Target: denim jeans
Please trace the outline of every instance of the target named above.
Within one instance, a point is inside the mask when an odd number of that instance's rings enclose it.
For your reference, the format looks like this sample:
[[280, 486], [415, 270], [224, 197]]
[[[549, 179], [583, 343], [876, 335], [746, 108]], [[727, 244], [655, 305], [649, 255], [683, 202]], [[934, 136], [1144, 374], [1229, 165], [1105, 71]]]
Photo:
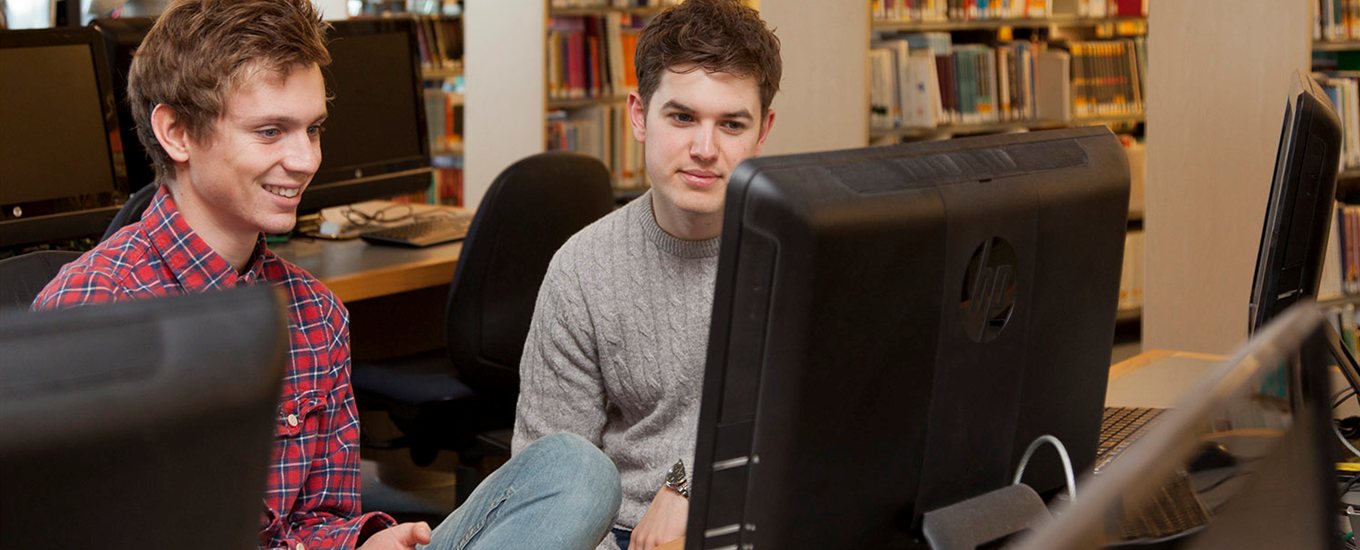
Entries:
[[621, 500], [620, 479], [615, 466], [598, 448], [575, 434], [556, 434], [541, 439], [525, 448], [480, 484], [463, 505], [450, 514], [433, 532], [431, 543], [422, 549], [439, 550], [544, 548], [549, 549], [592, 549], [603, 539], [616, 516]]

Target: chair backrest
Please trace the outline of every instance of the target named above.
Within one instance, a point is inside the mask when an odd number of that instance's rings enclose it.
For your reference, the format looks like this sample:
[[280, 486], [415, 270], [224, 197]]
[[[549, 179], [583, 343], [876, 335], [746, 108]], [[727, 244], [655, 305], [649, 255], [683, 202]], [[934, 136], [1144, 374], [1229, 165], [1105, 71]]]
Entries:
[[149, 205], [157, 190], [159, 185], [153, 182], [133, 193], [116, 214], [101, 238], [101, 242], [109, 238], [120, 229], [125, 226], [140, 220], [144, 212]]
[[0, 309], [27, 309], [37, 295], [56, 275], [62, 267], [80, 256], [82, 252], [66, 251], [48, 251], [32, 252], [17, 256], [0, 260]]
[[535, 307], [536, 297], [551, 258], [570, 236], [611, 211], [614, 205], [608, 169], [597, 159], [572, 153], [556, 152], [533, 155], [509, 166], [493, 182], [479, 206], [464, 243], [449, 296], [446, 326], [448, 351], [461, 379], [491, 401], [512, 406], [518, 392], [518, 367]]

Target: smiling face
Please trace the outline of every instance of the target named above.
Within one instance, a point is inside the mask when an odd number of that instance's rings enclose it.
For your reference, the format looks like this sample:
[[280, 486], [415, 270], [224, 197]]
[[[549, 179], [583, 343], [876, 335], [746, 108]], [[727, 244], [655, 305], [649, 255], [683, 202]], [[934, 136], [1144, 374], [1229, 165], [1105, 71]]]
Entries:
[[716, 237], [720, 232], [727, 183], [733, 169], [742, 161], [757, 154], [773, 123], [774, 114], [772, 110], [762, 117], [759, 89], [754, 79], [726, 73], [711, 73], [701, 69], [664, 72], [645, 110], [636, 91], [628, 99], [634, 135], [643, 144], [647, 172], [652, 188], [652, 206], [658, 225], [670, 234], [683, 239], [698, 240]]
[[180, 133], [179, 146], [166, 147], [176, 166], [176, 176], [172, 189], [178, 206], [189, 223], [220, 254], [246, 246], [252, 248], [259, 233], [285, 233], [293, 228], [301, 195], [320, 165], [320, 127], [327, 115], [324, 82], [319, 66], [297, 66], [283, 76], [260, 70], [247, 71], [240, 85], [227, 98], [223, 113], [202, 140]]

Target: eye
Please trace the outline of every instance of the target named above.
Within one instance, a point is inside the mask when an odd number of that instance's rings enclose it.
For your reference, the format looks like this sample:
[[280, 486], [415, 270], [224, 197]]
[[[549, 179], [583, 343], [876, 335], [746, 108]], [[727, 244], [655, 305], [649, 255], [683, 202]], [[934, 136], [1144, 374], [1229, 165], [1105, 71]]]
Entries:
[[669, 116], [677, 122], [686, 123], [694, 122], [694, 117], [687, 113], [674, 113]]
[[273, 139], [277, 138], [282, 135], [282, 131], [277, 128], [266, 128], [257, 131], [256, 133], [261, 137], [267, 139]]
[[307, 133], [309, 136], [316, 137], [321, 135], [325, 131], [325, 127], [319, 124], [317, 125], [312, 125], [307, 128]]
[[747, 127], [745, 123], [738, 121], [726, 121], [722, 123], [723, 127], [731, 131], [736, 132], [744, 131]]

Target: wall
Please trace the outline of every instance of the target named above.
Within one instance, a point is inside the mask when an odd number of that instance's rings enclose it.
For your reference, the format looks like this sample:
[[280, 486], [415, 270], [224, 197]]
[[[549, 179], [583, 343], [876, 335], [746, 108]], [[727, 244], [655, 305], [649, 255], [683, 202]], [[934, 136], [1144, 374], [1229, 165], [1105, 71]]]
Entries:
[[545, 150], [545, 35], [546, 2], [542, 0], [466, 0], [464, 15], [465, 50], [464, 67], [466, 82], [464, 132], [464, 189], [466, 206], [477, 205], [496, 176], [516, 160]]
[[1286, 97], [1294, 70], [1307, 70], [1311, 58], [1309, 2], [1242, 2], [1237, 0], [1189, 0], [1177, 2], [1155, 2], [1150, 9], [1148, 76], [1145, 298], [1143, 314], [1143, 347], [1226, 354], [1246, 337], [1247, 305]]
[[867, 54], [869, 39], [869, 2], [865, 0], [768, 0], [760, 3], [761, 16], [780, 38], [783, 69], [781, 88], [772, 105], [776, 112], [775, 126], [762, 151], [766, 155], [867, 146], [868, 126], [868, 87]]

